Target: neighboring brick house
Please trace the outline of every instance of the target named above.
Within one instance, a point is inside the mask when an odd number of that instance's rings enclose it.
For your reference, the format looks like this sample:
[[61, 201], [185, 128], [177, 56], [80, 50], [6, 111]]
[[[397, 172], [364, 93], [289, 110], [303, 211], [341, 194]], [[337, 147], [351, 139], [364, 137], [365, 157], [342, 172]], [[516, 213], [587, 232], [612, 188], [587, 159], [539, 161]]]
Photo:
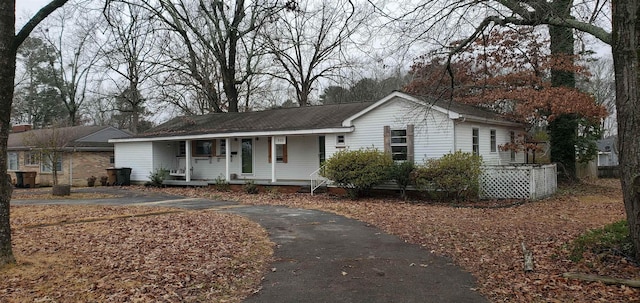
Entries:
[[87, 177], [94, 176], [98, 178], [106, 175], [106, 168], [114, 166], [114, 148], [112, 143], [108, 143], [109, 139], [129, 137], [132, 133], [109, 126], [79, 126], [48, 129], [40, 129], [32, 130], [30, 126], [21, 125], [13, 127], [9, 136], [7, 154], [8, 171], [15, 183], [16, 178], [15, 171], [37, 171], [36, 184], [43, 186], [53, 185], [52, 178], [51, 165], [41, 155], [41, 150], [35, 142], [46, 139], [56, 137], [58, 147], [62, 152], [61, 160], [57, 164], [58, 184], [71, 184], [75, 186], [87, 186]]

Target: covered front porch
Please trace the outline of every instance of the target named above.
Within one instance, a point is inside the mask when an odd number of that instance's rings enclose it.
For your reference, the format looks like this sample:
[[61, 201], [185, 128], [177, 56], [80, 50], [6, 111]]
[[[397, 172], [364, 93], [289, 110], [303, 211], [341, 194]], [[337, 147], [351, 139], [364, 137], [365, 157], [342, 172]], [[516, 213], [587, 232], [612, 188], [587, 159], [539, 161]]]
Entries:
[[310, 177], [317, 171], [326, 157], [325, 145], [326, 135], [297, 135], [279, 136], [223, 137], [155, 141], [151, 142], [153, 158], [153, 171], [162, 170], [170, 171], [164, 183], [168, 185], [207, 186], [222, 182], [229, 184], [243, 184], [249, 180], [257, 185], [270, 186], [286, 185], [291, 186], [309, 186], [311, 182]]

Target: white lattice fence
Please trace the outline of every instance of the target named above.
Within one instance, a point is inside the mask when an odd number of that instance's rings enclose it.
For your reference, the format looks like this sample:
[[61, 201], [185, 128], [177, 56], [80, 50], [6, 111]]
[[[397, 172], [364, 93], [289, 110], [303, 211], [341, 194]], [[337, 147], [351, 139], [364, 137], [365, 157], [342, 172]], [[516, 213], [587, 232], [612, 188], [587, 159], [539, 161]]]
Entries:
[[532, 165], [510, 166], [483, 166], [480, 181], [480, 199], [529, 199], [534, 200], [544, 198], [554, 194], [557, 188], [556, 169], [555, 163], [547, 165]]

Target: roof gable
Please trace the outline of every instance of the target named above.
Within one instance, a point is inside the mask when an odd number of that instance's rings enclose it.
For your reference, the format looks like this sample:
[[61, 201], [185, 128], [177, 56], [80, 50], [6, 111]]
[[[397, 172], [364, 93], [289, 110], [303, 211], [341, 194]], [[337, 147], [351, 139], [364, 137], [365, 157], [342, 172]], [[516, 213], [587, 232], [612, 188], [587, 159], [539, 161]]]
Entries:
[[476, 122], [491, 124], [506, 125], [521, 126], [521, 124], [514, 122], [508, 120], [496, 113], [488, 110], [473, 106], [459, 103], [452, 101], [445, 101], [432, 98], [414, 96], [403, 92], [395, 91], [368, 107], [346, 119], [343, 122], [343, 126], [351, 126], [356, 119], [380, 107], [385, 104], [399, 99], [408, 102], [413, 103], [417, 106], [426, 107], [446, 115], [451, 119], [463, 119]]

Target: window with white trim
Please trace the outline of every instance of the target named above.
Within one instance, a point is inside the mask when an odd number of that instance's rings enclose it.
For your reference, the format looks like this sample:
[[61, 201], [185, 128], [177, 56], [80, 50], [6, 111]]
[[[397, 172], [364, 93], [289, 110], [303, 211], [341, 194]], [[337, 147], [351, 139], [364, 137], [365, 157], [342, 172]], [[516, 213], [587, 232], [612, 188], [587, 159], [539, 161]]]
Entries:
[[216, 154], [219, 156], [225, 156], [226, 154], [226, 139], [219, 139], [218, 138], [217, 143], [218, 141]]
[[194, 140], [196, 141], [192, 141], [192, 156], [197, 157], [208, 157], [212, 155], [213, 147], [213, 142], [210, 140]]
[[39, 153], [33, 152], [25, 152], [24, 155], [24, 165], [27, 166], [38, 166], [39, 164]]
[[[287, 151], [287, 144], [275, 144], [276, 158], [276, 163], [286, 163], [288, 162]], [[272, 164], [272, 151], [271, 147], [272, 143], [272, 137], [268, 137], [268, 162]]]
[[[51, 173], [52, 171], [52, 164], [51, 157], [44, 156], [42, 157], [41, 166], [41, 172], [46, 173]], [[56, 163], [56, 170], [58, 173], [63, 171], [62, 161], [62, 157], [61, 156], [57, 156]]]
[[16, 152], [8, 152], [7, 155], [7, 169], [10, 170], [18, 170], [18, 153]]
[[479, 129], [477, 128], [472, 128], [472, 151], [474, 155], [479, 155]]
[[337, 135], [336, 138], [336, 145], [339, 146], [344, 146], [346, 144], [345, 137], [344, 135]]
[[490, 148], [491, 152], [496, 152], [497, 150], [497, 144], [496, 131], [495, 129], [491, 129], [490, 132]]
[[406, 161], [408, 158], [407, 129], [397, 129], [395, 130], [391, 130], [391, 141], [390, 141], [392, 157], [394, 161]]

